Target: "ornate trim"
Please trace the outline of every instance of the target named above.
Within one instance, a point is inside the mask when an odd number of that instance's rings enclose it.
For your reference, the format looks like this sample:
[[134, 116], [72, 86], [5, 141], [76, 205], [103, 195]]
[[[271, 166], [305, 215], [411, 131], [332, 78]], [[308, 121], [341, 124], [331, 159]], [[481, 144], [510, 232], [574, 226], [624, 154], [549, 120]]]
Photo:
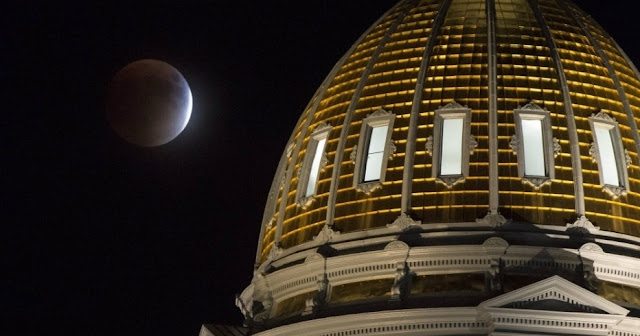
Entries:
[[442, 110], [461, 109], [466, 109], [469, 107], [459, 104], [457, 101], [453, 100], [452, 101], [444, 106], [440, 106], [438, 109], [438, 110]]
[[394, 114], [390, 111], [386, 111], [381, 107], [375, 111], [367, 115], [366, 118], [384, 116], [389, 116]]
[[313, 195], [310, 196], [304, 197], [303, 197], [297, 200], [297, 205], [301, 207], [303, 209], [307, 209], [310, 205], [314, 203], [315, 199]]
[[499, 237], [493, 237], [486, 239], [482, 244], [483, 247], [501, 247], [505, 248], [509, 246], [509, 243], [505, 240]]
[[[397, 240], [396, 240], [389, 243], [384, 247], [384, 251], [401, 250], [409, 250], [410, 248], [405, 242]], [[416, 224], [419, 225], [421, 224]]]
[[319, 133], [321, 133], [329, 129], [331, 129], [331, 125], [325, 122], [323, 122], [316, 126], [312, 132], [312, 134]]
[[524, 176], [522, 179], [523, 183], [529, 184], [537, 190], [544, 185], [549, 184], [551, 183], [551, 179], [548, 177], [539, 177]]
[[273, 261], [277, 259], [282, 254], [284, 250], [282, 249], [278, 243], [274, 243], [268, 254], [268, 259], [272, 260]]
[[396, 153], [397, 149], [395, 143], [396, 142], [392, 139], [391, 138], [387, 144], [387, 149], [386, 149], [389, 154], [388, 159], [391, 160], [392, 160]]
[[607, 114], [602, 110], [600, 110], [600, 111], [596, 113], [591, 115], [590, 118], [594, 119], [598, 119], [607, 121], [617, 123], [616, 119], [612, 117]]
[[280, 184], [279, 189], [282, 189], [284, 187], [288, 170], [285, 170], [283, 174], [281, 176], [280, 180]]
[[603, 185], [603, 190], [615, 198], [617, 198], [627, 193], [627, 189], [621, 186], [607, 185]]
[[629, 168], [632, 162], [632, 160], [627, 149], [624, 149], [624, 153], [625, 165], [627, 169]]
[[382, 188], [382, 183], [378, 181], [373, 181], [369, 182], [361, 183], [357, 185], [356, 185], [355, 189], [358, 191], [363, 192], [368, 195], [377, 190]]
[[509, 144], [509, 146], [511, 149], [514, 155], [518, 155], [519, 139], [517, 135], [518, 134], [513, 134], [511, 137]]
[[598, 151], [596, 143], [595, 142], [591, 142], [589, 149], [589, 153], [591, 157], [592, 161], [592, 162], [596, 163], [598, 160]]
[[478, 143], [474, 135], [472, 134], [470, 134], [468, 138], [467, 144], [467, 148], [469, 152], [469, 154], [473, 154], [478, 145]]
[[353, 164], [355, 165], [356, 164], [357, 156], [357, 145], [354, 145], [350, 155], [350, 159], [352, 163]]
[[553, 157], [555, 158], [562, 152], [562, 148], [560, 144], [558, 139], [555, 137], [552, 138], [553, 153]]
[[401, 231], [406, 231], [411, 228], [416, 226], [420, 226], [422, 224], [420, 220], [415, 220], [405, 213], [403, 213], [392, 223], [387, 225], [388, 228], [393, 228], [397, 229]]
[[326, 145], [325, 148], [323, 150], [322, 157], [320, 163], [319, 169], [322, 173], [324, 171], [329, 161], [326, 149]]
[[509, 221], [503, 216], [499, 213], [492, 213], [490, 212], [485, 215], [485, 217], [476, 219], [476, 223], [483, 225], [490, 226], [495, 228], [500, 227]]
[[445, 184], [447, 187], [451, 188], [455, 185], [457, 184], [465, 181], [465, 176], [461, 175], [457, 175], [453, 176], [439, 176], [435, 178], [436, 181]]
[[546, 108], [543, 108], [536, 104], [532, 101], [529, 102], [523, 106], [518, 108], [520, 110], [528, 110], [543, 111], [547, 111]]
[[340, 232], [334, 230], [326, 224], [325, 224], [320, 232], [313, 239], [313, 241], [317, 243], [324, 244], [332, 241], [333, 237], [340, 234]]
[[589, 242], [591, 243], [586, 243], [579, 248], [579, 251], [580, 253], [585, 252], [589, 252], [604, 253], [603, 249], [597, 244], [593, 243]]
[[427, 137], [427, 140], [425, 144], [425, 149], [428, 155], [433, 155], [433, 152], [434, 140], [432, 135], [431, 135]]
[[588, 219], [583, 215], [582, 215], [572, 223], [566, 223], [567, 231], [574, 231], [580, 233], [590, 233], [595, 232], [601, 229], [597, 226], [596, 226]]

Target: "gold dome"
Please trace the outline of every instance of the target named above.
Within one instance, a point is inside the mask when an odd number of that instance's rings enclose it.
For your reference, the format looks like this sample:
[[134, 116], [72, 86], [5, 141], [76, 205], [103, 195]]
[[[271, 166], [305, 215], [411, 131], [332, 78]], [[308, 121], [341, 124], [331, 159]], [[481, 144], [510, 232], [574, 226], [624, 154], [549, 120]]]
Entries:
[[[578, 219], [606, 230], [640, 237], [640, 170], [638, 164], [640, 101], [640, 82], [637, 69], [609, 35], [595, 21], [570, 2], [557, 0], [495, 0], [495, 10], [487, 10], [484, 0], [405, 0], [397, 4], [372, 25], [339, 61], [312, 98], [296, 126], [278, 167], [266, 206], [257, 259], [258, 264], [266, 260], [274, 244], [285, 250], [310, 241], [326, 226], [341, 234], [385, 227], [406, 215], [423, 224], [477, 223], [481, 225], [486, 214], [502, 215], [506, 221], [567, 227]], [[447, 110], [465, 114], [462, 141], [463, 152], [460, 171], [442, 175], [443, 136], [443, 116]], [[389, 126], [388, 141], [383, 144], [382, 171], [377, 180], [363, 182], [369, 122], [377, 117]], [[527, 172], [522, 144], [527, 135], [522, 135], [521, 121], [538, 112], [542, 147], [538, 174]], [[611, 126], [610, 142], [613, 153], [599, 153], [594, 128], [601, 124]], [[617, 186], [603, 179], [608, 168], [619, 175]], [[606, 167], [607, 157], [617, 160], [614, 166]], [[316, 168], [317, 178], [308, 176]]]

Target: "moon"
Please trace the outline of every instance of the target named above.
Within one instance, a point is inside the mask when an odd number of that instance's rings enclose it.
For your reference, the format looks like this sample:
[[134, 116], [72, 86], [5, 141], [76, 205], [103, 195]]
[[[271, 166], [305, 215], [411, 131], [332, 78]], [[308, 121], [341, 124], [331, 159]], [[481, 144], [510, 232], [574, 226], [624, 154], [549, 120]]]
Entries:
[[107, 118], [114, 131], [121, 137], [131, 143], [145, 147], [159, 146], [167, 143], [174, 139], [184, 130], [190, 119], [192, 108], [192, 98], [191, 91], [187, 82], [180, 72], [172, 66], [162, 61], [150, 59], [142, 59], [129, 64], [116, 73], [110, 83], [107, 102]]

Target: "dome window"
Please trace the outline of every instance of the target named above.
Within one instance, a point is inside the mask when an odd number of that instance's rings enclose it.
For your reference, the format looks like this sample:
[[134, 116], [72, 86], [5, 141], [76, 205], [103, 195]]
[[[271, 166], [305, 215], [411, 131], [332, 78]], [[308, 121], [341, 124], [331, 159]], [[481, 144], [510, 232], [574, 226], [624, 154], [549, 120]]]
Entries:
[[477, 144], [474, 137], [470, 133], [470, 118], [471, 110], [455, 102], [453, 102], [435, 111], [433, 144], [432, 142], [433, 165], [432, 177], [450, 187], [459, 182], [462, 182], [468, 176], [469, 168], [469, 155], [475, 148]]
[[304, 208], [311, 204], [316, 193], [317, 186], [320, 172], [324, 169], [328, 161], [327, 155], [325, 149], [327, 140], [331, 127], [326, 124], [320, 124], [311, 135], [307, 146], [307, 150], [300, 171], [297, 195], [299, 195], [298, 204]]
[[600, 183], [605, 191], [617, 198], [628, 191], [628, 174], [627, 169], [630, 163], [630, 158], [623, 146], [617, 121], [603, 112], [600, 112], [591, 116], [589, 120], [594, 141], [591, 145], [590, 152], [593, 160], [597, 162], [599, 171]]
[[518, 173], [525, 183], [527, 183], [538, 189], [543, 185], [551, 182], [554, 177], [554, 158], [560, 151], [560, 146], [557, 140], [552, 137], [550, 119], [548, 111], [533, 103], [530, 103], [521, 108], [514, 110], [516, 129], [516, 134], [512, 136], [510, 145], [518, 159]]
[[354, 172], [354, 187], [368, 193], [380, 187], [385, 178], [385, 173], [388, 159], [394, 154], [395, 148], [391, 136], [395, 115], [382, 109], [380, 109], [375, 112], [370, 114], [363, 120], [362, 125], [359, 142], [356, 148], [361, 149], [354, 153], [356, 168]]

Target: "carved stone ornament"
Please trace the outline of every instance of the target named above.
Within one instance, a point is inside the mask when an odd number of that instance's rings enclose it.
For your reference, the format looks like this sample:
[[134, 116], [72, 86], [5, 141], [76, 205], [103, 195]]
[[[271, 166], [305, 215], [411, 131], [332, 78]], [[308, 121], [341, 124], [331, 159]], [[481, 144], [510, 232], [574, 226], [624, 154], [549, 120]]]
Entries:
[[595, 142], [590, 143], [589, 152], [593, 163], [597, 162], [598, 153], [596, 144], [595, 143]]
[[321, 170], [319, 171], [324, 171], [329, 161], [328, 156], [326, 150], [324, 150], [322, 154], [322, 155], [319, 168]]
[[590, 233], [595, 232], [600, 230], [601, 229], [597, 226], [593, 225], [593, 223], [588, 220], [585, 215], [581, 215], [574, 223], [567, 223], [566, 228], [567, 226], [567, 231], [571, 231], [579, 233], [585, 233], [589, 232]]
[[453, 100], [453, 101], [449, 103], [442, 107], [438, 107], [440, 108], [437, 110], [442, 110], [461, 109], [465, 109], [469, 107], [465, 106], [464, 106]]
[[391, 242], [390, 242], [384, 247], [384, 251], [401, 250], [409, 250], [410, 247], [404, 242], [403, 241], [395, 240]]
[[530, 101], [530, 102], [519, 108], [517, 109], [520, 110], [530, 110], [541, 111], [545, 111], [547, 110], [543, 108], [536, 104], [532, 101]]
[[303, 209], [307, 209], [310, 205], [314, 203], [315, 199], [312, 194], [309, 196], [303, 197], [297, 200], [297, 205], [301, 207]]
[[553, 154], [554, 158], [558, 156], [562, 151], [562, 149], [558, 139], [555, 137], [554, 136], [552, 140], [553, 150]]
[[327, 302], [329, 291], [329, 281], [326, 275], [319, 275], [316, 283], [317, 287], [317, 293], [312, 297], [307, 299], [305, 303], [306, 307], [302, 315], [307, 315], [315, 312], [318, 308], [322, 306]]
[[589, 252], [604, 253], [603, 249], [598, 244], [592, 243], [586, 243], [580, 247], [579, 250], [581, 252]]
[[393, 139], [390, 139], [389, 143], [387, 145], [387, 151], [389, 154], [388, 159], [391, 160], [392, 160], [397, 150], [397, 148]]
[[369, 195], [374, 191], [382, 188], [382, 186], [381, 182], [377, 181], [372, 181], [370, 182], [366, 182], [356, 185], [355, 189], [358, 191], [363, 192], [368, 195]]
[[451, 176], [437, 176], [435, 180], [444, 184], [448, 187], [451, 188], [455, 185], [464, 181], [465, 177], [462, 175], [455, 175]]
[[610, 195], [615, 198], [617, 198], [627, 193], [627, 189], [621, 186], [608, 185], [604, 185], [603, 187], [603, 191], [604, 191]]
[[492, 237], [487, 239], [482, 243], [483, 247], [496, 247], [507, 248], [510, 244], [505, 240], [499, 237]]
[[324, 256], [323, 256], [319, 253], [314, 253], [306, 257], [304, 263], [310, 263], [321, 260], [324, 260]]
[[625, 160], [626, 168], [628, 169], [630, 166], [632, 162], [631, 158], [627, 149], [624, 150]]
[[548, 177], [538, 177], [524, 176], [522, 179], [523, 183], [529, 184], [537, 190], [544, 185], [549, 184], [551, 183], [551, 179]]
[[478, 145], [478, 143], [474, 135], [470, 134], [468, 138], [467, 147], [468, 150], [470, 154], [473, 154]]
[[341, 234], [337, 231], [334, 231], [331, 227], [325, 224], [320, 232], [313, 239], [313, 241], [317, 243], [324, 244], [332, 241], [333, 237], [338, 235]]
[[507, 223], [507, 219], [499, 213], [493, 213], [489, 212], [485, 217], [476, 219], [476, 223], [483, 225], [490, 226], [496, 228], [501, 226]]
[[275, 218], [271, 218], [268, 222], [266, 226], [266, 230], [268, 231], [272, 229], [273, 225], [274, 221], [275, 223]]
[[316, 133], [324, 131], [331, 128], [331, 125], [325, 122], [323, 122], [317, 126], [316, 127], [313, 132], [314, 133]]
[[366, 118], [372, 117], [383, 116], [388, 116], [394, 114], [390, 111], [385, 111], [381, 106], [379, 109], [367, 115]]
[[281, 248], [279, 244], [275, 243], [274, 244], [270, 250], [268, 256], [269, 259], [273, 261], [274, 260], [275, 260], [282, 254], [284, 250]]
[[291, 143], [287, 146], [286, 151], [286, 157], [289, 158], [290, 158], [293, 152], [293, 150], [295, 147], [295, 143]]
[[519, 143], [519, 139], [517, 135], [515, 134], [513, 134], [510, 140], [509, 145], [514, 155], [518, 155], [517, 154]]
[[433, 155], [433, 149], [434, 145], [433, 136], [430, 135], [427, 139], [425, 146], [425, 149], [428, 155]]
[[601, 110], [595, 114], [592, 114], [590, 118], [594, 119], [598, 119], [607, 121], [612, 122], [617, 122], [615, 118], [613, 118], [607, 114], [602, 110]]
[[403, 213], [392, 223], [387, 225], [388, 228], [394, 228], [400, 231], [406, 231], [411, 228], [414, 227], [419, 226], [422, 224], [420, 220], [415, 220], [405, 213]]
[[354, 145], [354, 146], [351, 152], [350, 157], [351, 162], [355, 165], [356, 164], [357, 154], [357, 145]]
[[300, 165], [296, 171], [296, 176], [299, 180], [302, 173], [302, 168]]

